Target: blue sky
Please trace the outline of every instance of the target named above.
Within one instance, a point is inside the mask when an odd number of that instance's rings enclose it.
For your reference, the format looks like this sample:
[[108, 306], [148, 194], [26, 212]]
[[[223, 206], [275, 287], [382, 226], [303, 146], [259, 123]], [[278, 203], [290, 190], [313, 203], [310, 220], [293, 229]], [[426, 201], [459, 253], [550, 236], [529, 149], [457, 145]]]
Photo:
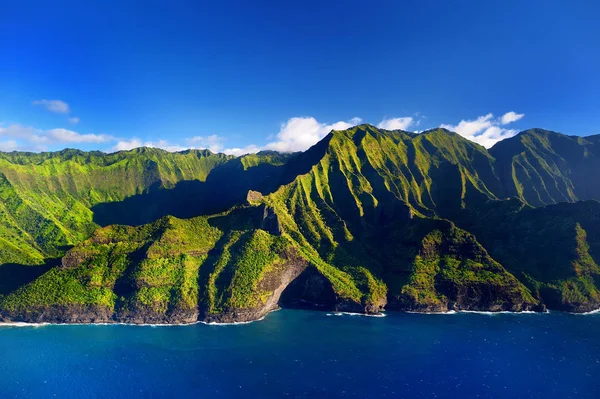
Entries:
[[600, 3], [593, 1], [324, 1], [102, 2], [40, 2], [0, 0], [0, 150], [53, 150], [69, 147], [110, 151], [142, 145], [158, 146], [172, 150], [195, 147], [238, 153], [266, 148], [288, 151], [305, 149], [333, 128], [343, 128], [362, 121], [386, 127], [418, 131], [443, 125], [487, 146], [528, 127], [542, 127], [568, 134], [587, 135], [600, 133], [600, 23]]

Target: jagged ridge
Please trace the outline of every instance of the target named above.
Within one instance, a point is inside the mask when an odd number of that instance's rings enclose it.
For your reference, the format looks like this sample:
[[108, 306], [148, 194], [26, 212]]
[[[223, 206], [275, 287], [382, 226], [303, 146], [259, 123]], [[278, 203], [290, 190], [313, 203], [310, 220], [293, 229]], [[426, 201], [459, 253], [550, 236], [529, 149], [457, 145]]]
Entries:
[[[31, 283], [9, 293], [0, 305], [12, 318], [37, 304], [66, 306], [70, 301], [39, 299], [32, 293], [41, 292], [44, 279], [59, 275], [71, 275], [84, 293], [92, 291], [74, 270], [88, 270], [90, 261], [106, 274], [122, 261], [126, 271], [117, 271], [114, 281], [109, 278], [92, 301], [79, 299], [72, 304], [107, 307], [103, 317], [113, 320], [153, 320], [164, 321], [201, 319], [222, 321], [254, 318], [275, 306], [282, 289], [296, 278], [286, 297], [288, 303], [321, 306], [343, 310], [377, 312], [389, 302], [389, 307], [407, 310], [525, 310], [544, 306], [582, 312], [598, 306], [597, 228], [588, 220], [597, 220], [599, 203], [589, 202], [584, 209], [576, 204], [561, 204], [561, 219], [549, 217], [547, 208], [535, 209], [531, 206], [597, 196], [591, 172], [599, 164], [595, 155], [596, 138], [575, 138], [538, 130], [528, 131], [498, 144], [490, 152], [452, 132], [438, 128], [418, 135], [400, 131], [385, 131], [365, 124], [346, 131], [334, 132], [305, 153], [285, 157], [272, 152], [219, 161], [204, 177], [207, 187], [220, 189], [229, 203], [240, 203], [248, 190], [254, 189], [266, 195], [250, 196], [251, 203], [219, 216], [182, 220], [170, 217], [126, 233], [109, 253], [120, 254], [119, 262], [103, 252], [92, 238], [69, 252], [61, 269], [54, 269]], [[181, 223], [194, 223], [193, 233], [204, 238], [216, 234], [205, 255], [186, 253]], [[163, 234], [173, 237], [168, 256], [153, 258], [151, 249], [164, 240], [163, 236], [146, 235], [137, 248], [131, 239], [169, 219]], [[159, 266], [168, 275], [186, 270], [188, 280], [160, 277], [172, 283], [160, 287], [134, 277], [126, 270], [153, 270]], [[549, 266], [536, 259], [548, 248], [560, 248], [560, 256], [545, 259]], [[198, 294], [180, 302], [178, 291], [185, 284]], [[266, 208], [276, 220], [276, 229], [255, 220], [264, 219]], [[544, 241], [535, 239], [535, 223], [546, 223]], [[177, 198], [178, 187], [159, 191], [163, 200]], [[133, 197], [137, 206], [157, 197], [150, 193]], [[195, 212], [201, 214], [211, 210], [201, 195]], [[215, 230], [200, 220], [227, 220]], [[94, 255], [77, 262], [79, 250]], [[235, 294], [243, 287], [247, 296]], [[36, 162], [49, 162], [46, 155]], [[129, 203], [127, 198], [114, 206]]]

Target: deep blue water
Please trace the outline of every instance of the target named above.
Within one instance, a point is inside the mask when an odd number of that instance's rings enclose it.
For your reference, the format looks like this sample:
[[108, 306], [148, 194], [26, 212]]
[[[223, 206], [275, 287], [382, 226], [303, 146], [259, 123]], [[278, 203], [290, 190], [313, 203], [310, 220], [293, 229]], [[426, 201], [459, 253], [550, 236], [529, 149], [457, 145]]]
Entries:
[[320, 312], [283, 310], [271, 314], [263, 321], [243, 325], [223, 326], [194, 325], [165, 327], [111, 326], [82, 326], [0, 327], [0, 397], [163, 397], [324, 397], [365, 398], [369, 397], [510, 398], [600, 398], [600, 315], [538, 314], [501, 314], [492, 316], [479, 314], [429, 315], [391, 313], [383, 318], [344, 315], [338, 316]]

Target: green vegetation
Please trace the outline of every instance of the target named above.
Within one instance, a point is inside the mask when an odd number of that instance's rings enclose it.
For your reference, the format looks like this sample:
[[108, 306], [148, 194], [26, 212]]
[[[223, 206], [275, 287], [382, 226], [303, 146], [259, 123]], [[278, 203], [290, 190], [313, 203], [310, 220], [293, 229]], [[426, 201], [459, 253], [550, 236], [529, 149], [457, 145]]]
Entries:
[[[378, 129], [368, 124], [334, 132], [305, 153], [283, 154], [264, 152], [236, 158], [204, 151], [167, 152], [150, 148], [110, 154], [66, 150], [55, 154], [0, 153], [0, 276], [16, 275], [0, 283], [0, 313], [19, 314], [31, 309], [73, 304], [101, 307], [124, 319], [135, 315], [158, 320], [212, 316], [264, 308], [285, 280], [294, 278], [290, 265], [300, 263], [314, 269], [334, 295], [336, 308], [376, 312], [387, 304], [388, 308], [439, 311], [451, 309], [527, 310], [542, 304], [553, 309], [588, 311], [600, 306], [600, 187], [593, 178], [600, 170], [596, 137], [580, 138], [534, 129], [497, 144], [490, 151], [442, 128], [418, 134]], [[61, 266], [50, 266], [47, 261], [64, 255]], [[255, 190], [247, 204], [248, 190]]]
[[227, 309], [244, 308], [252, 308], [266, 303], [273, 292], [260, 286], [267, 275], [283, 263], [281, 256], [290, 243], [285, 237], [274, 236], [262, 230], [254, 230], [252, 231], [236, 231], [230, 234], [221, 254], [216, 261], [215, 267], [208, 280], [208, 307], [210, 313], [219, 313]]
[[193, 150], [177, 153], [170, 153], [160, 149], [142, 148], [135, 150], [111, 154], [66, 150], [56, 153], [0, 153], [0, 244], [0, 264], [14, 262], [29, 264], [41, 264], [44, 258], [60, 256], [67, 247], [77, 244], [86, 239], [98, 227], [91, 209], [98, 204], [122, 201], [126, 198], [144, 193], [154, 187], [173, 188], [178, 182], [188, 180], [205, 181], [210, 171], [231, 159], [225, 155]]
[[506, 197], [515, 196], [534, 206], [540, 206], [564, 202], [573, 202], [579, 200], [600, 199], [600, 187], [593, 178], [600, 167], [600, 147], [596, 136], [587, 137], [567, 136], [553, 132], [540, 129], [532, 129], [521, 133], [515, 137], [498, 143], [490, 150], [490, 154], [496, 158], [496, 167], [499, 177], [505, 184]]

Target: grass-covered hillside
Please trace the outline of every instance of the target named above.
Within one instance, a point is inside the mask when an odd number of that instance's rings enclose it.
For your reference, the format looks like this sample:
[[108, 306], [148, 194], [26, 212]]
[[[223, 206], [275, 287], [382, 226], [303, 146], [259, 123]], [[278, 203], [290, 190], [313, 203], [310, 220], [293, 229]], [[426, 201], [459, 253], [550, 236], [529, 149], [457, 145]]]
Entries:
[[540, 206], [562, 202], [573, 202], [579, 200], [600, 199], [600, 186], [596, 177], [600, 167], [600, 136], [579, 137], [566, 135], [540, 129], [530, 129], [512, 138], [500, 142], [490, 149], [490, 154], [496, 158], [497, 173], [505, 188], [506, 197], [516, 196], [534, 206]]
[[192, 150], [180, 153], [170, 153], [158, 149], [143, 148], [111, 154], [66, 150], [56, 153], [0, 153], [0, 263], [20, 263], [29, 264], [42, 263], [44, 258], [62, 255], [65, 248], [80, 242], [89, 236], [98, 227], [91, 209], [97, 204], [118, 202], [130, 197], [142, 194], [153, 188], [171, 188], [181, 181], [205, 181], [212, 169], [228, 161], [230, 157], [205, 151]]
[[[107, 155], [68, 150], [50, 154], [0, 154], [0, 261], [0, 312], [6, 318], [88, 320], [187, 321], [199, 319], [224, 321], [258, 318], [282, 299], [289, 306], [313, 306], [343, 310], [376, 312], [383, 308], [424, 311], [469, 310], [520, 310], [550, 308], [584, 312], [600, 306], [600, 229], [598, 225], [600, 192], [595, 182], [599, 169], [595, 137], [580, 138], [534, 129], [497, 144], [490, 151], [442, 128], [418, 134], [378, 129], [366, 124], [344, 131], [335, 131], [306, 152], [289, 155], [267, 152], [235, 158], [203, 151], [172, 153], [147, 148]], [[59, 267], [47, 261], [67, 252]]]
[[475, 212], [468, 212], [459, 219], [462, 226], [477, 235], [480, 242], [489, 250], [491, 255], [524, 283], [534, 295], [543, 299], [545, 304], [550, 308], [581, 312], [594, 310], [600, 307], [600, 214], [600, 202], [593, 200], [570, 203], [564, 203], [536, 208], [527, 205], [516, 199], [509, 201], [495, 202]]
[[86, 240], [68, 252], [60, 264], [33, 281], [6, 295], [0, 303], [0, 309], [5, 317], [28, 320], [77, 321], [105, 321], [118, 320], [144, 322], [191, 322], [203, 318], [219, 320], [227, 310], [230, 320], [260, 317], [276, 305], [281, 285], [286, 285], [306, 268], [307, 264], [298, 254], [286, 236], [274, 235], [262, 229], [265, 216], [265, 206], [237, 208], [222, 214], [206, 217], [202, 216], [184, 220], [169, 216], [139, 227], [116, 225], [98, 229]]

